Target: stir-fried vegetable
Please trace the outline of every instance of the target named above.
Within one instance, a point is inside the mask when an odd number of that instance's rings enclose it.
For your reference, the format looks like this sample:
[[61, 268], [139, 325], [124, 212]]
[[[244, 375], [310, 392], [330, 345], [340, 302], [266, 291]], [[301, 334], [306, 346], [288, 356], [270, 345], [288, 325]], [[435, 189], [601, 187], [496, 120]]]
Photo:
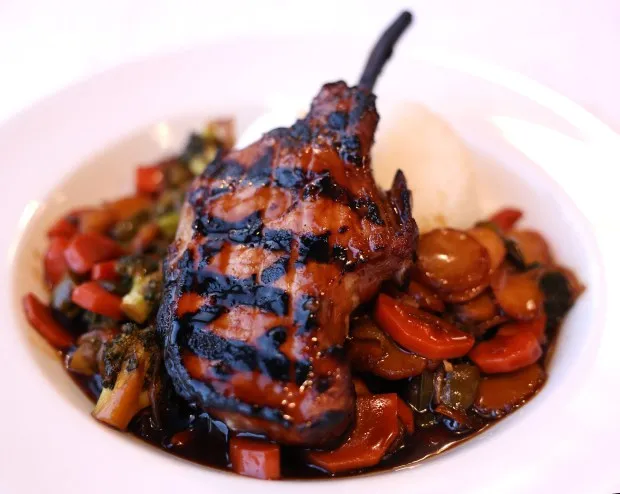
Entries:
[[148, 275], [136, 274], [133, 279], [133, 283], [130, 292], [123, 297], [120, 307], [127, 316], [134, 321], [140, 323], [144, 323], [149, 317], [160, 298], [161, 290], [161, 272], [157, 271]]
[[134, 252], [144, 252], [151, 246], [159, 234], [160, 232], [158, 224], [154, 222], [150, 222], [141, 226], [136, 233], [131, 242], [131, 250]]
[[537, 361], [542, 355], [542, 349], [539, 343], [537, 335], [532, 332], [526, 331], [507, 334], [499, 333], [490, 340], [481, 342], [476, 345], [469, 354], [469, 358], [485, 373], [496, 373], [511, 372], [527, 366]]
[[92, 280], [98, 281], [101, 280], [114, 281], [118, 279], [118, 275], [116, 267], [117, 261], [113, 260], [111, 261], [107, 261], [95, 264], [92, 269], [91, 276]]
[[437, 398], [440, 403], [453, 409], [459, 410], [463, 412], [470, 408], [474, 402], [480, 379], [480, 373], [477, 367], [469, 364], [450, 364], [446, 366], [445, 373], [435, 373], [442, 376], [438, 383]]
[[108, 237], [98, 233], [81, 233], [74, 236], [67, 247], [64, 252], [66, 261], [70, 269], [75, 273], [82, 274], [89, 272], [96, 263], [116, 258], [124, 254], [124, 249], [117, 243]]
[[536, 263], [544, 265], [550, 264], [552, 259], [550, 249], [547, 243], [540, 233], [530, 230], [516, 230], [508, 233], [508, 239], [515, 242], [520, 251], [526, 265], [532, 265]]
[[61, 236], [57, 236], [50, 239], [49, 246], [44, 258], [44, 263], [45, 279], [48, 286], [52, 288], [62, 280], [68, 271], [69, 268], [65, 259], [65, 251], [69, 244], [69, 240]]
[[79, 215], [79, 219], [80, 231], [86, 233], [91, 233], [91, 232], [104, 234], [116, 221], [116, 217], [112, 211], [104, 207], [85, 211]]
[[280, 447], [276, 444], [260, 441], [253, 439], [238, 437], [232, 437], [229, 442], [229, 455], [233, 471], [239, 474], [252, 477], [269, 480], [275, 480], [280, 478]]
[[164, 186], [164, 173], [159, 165], [139, 167], [136, 170], [136, 188], [138, 193], [143, 194], [154, 194], [160, 192]]
[[407, 434], [413, 434], [415, 430], [415, 422], [413, 412], [410, 406], [404, 401], [399, 397], [397, 405], [397, 415], [399, 419], [405, 427]]
[[165, 214], [157, 218], [157, 224], [160, 230], [164, 235], [167, 239], [171, 239], [175, 236], [177, 228], [179, 223], [180, 218], [178, 212], [174, 211]]
[[502, 266], [494, 275], [491, 284], [494, 296], [502, 309], [507, 315], [518, 320], [530, 320], [536, 318], [541, 314], [543, 307], [543, 294], [539, 287], [538, 281], [539, 275], [538, 271], [534, 270], [523, 272], [515, 272], [506, 266]]
[[527, 332], [532, 333], [540, 344], [544, 343], [546, 339], [545, 328], [546, 330], [546, 322], [547, 318], [543, 315], [533, 320], [525, 322], [515, 322], [506, 324], [501, 327], [496, 335], [507, 336]]
[[351, 338], [347, 347], [347, 354], [353, 365], [359, 371], [372, 373], [385, 379], [393, 380], [411, 377], [418, 375], [427, 367], [427, 360], [421, 356], [404, 351], [400, 348], [368, 317], [356, 319], [352, 324], [350, 334]]
[[539, 285], [544, 297], [544, 308], [548, 323], [553, 327], [556, 327], [566, 314], [572, 305], [574, 300], [583, 288], [575, 280], [572, 284], [570, 279], [561, 271], [551, 271], [544, 274], [539, 281]]
[[511, 230], [517, 222], [523, 215], [522, 211], [515, 209], [509, 208], [505, 208], [494, 214], [489, 220], [492, 223], [497, 226], [500, 230], [505, 231]]
[[488, 252], [490, 265], [490, 273], [494, 272], [502, 263], [506, 255], [506, 247], [503, 239], [494, 229], [482, 227], [475, 227], [468, 230], [467, 233], [481, 244], [486, 250]]
[[105, 345], [104, 355], [103, 389], [92, 415], [98, 420], [118, 429], [124, 430], [135, 415], [150, 404], [150, 394], [148, 388], [158, 379], [160, 351], [154, 329], [150, 327], [140, 329], [131, 324], [123, 326], [123, 332]]
[[436, 290], [442, 297], [446, 297], [451, 301], [465, 301], [467, 297], [472, 298], [489, 284], [490, 262], [488, 251], [475, 239], [465, 232], [447, 228], [432, 231], [420, 236], [418, 251], [417, 273], [423, 283]]
[[45, 305], [33, 294], [29, 293], [23, 299], [23, 308], [27, 319], [31, 326], [37, 330], [54, 348], [60, 350], [73, 346], [73, 336], [60, 324], [55, 320], [49, 308]]
[[[438, 295], [428, 288], [418, 282], [411, 280], [408, 286], [407, 293], [415, 302], [420, 309], [436, 312], [445, 312], [445, 304]], [[401, 300], [406, 303], [408, 301], [403, 299]]]
[[116, 336], [118, 332], [115, 328], [108, 328], [89, 331], [78, 338], [77, 347], [73, 352], [68, 355], [67, 364], [67, 368], [73, 372], [83, 375], [90, 376], [103, 372], [104, 366], [104, 344]]
[[432, 359], [446, 359], [459, 357], [467, 354], [474, 344], [474, 339], [471, 335], [460, 330], [455, 326], [438, 317], [403, 304], [384, 294], [380, 294], [375, 309], [375, 319], [384, 330], [398, 343], [405, 348], [424, 357]]
[[545, 374], [540, 365], [534, 364], [513, 373], [482, 377], [474, 406], [478, 413], [486, 417], [498, 418], [510, 412], [524, 403], [530, 397], [538, 391], [544, 382]]
[[77, 233], [78, 230], [76, 224], [78, 222], [70, 220], [67, 216], [61, 218], [48, 229], [47, 236], [51, 239], [57, 237], [70, 238]]
[[54, 288], [51, 295], [50, 307], [70, 319], [74, 318], [78, 315], [80, 308], [72, 302], [72, 296], [73, 292], [77, 285], [72, 277], [67, 274]]
[[123, 319], [123, 313], [121, 309], [121, 298], [108, 291], [95, 281], [89, 281], [78, 286], [73, 290], [72, 297], [73, 303], [89, 311], [118, 320]]
[[481, 323], [492, 319], [499, 314], [497, 305], [489, 293], [485, 293], [469, 301], [462, 304], [455, 305], [454, 310], [457, 317], [461, 322], [472, 325]]
[[[325, 450], [280, 449], [280, 445], [242, 435], [229, 435], [224, 460], [236, 473], [264, 479], [279, 479], [290, 470], [290, 458], [306, 458], [308, 464], [334, 475], [372, 467], [420, 440], [436, 440], [435, 449], [455, 440], [455, 434], [468, 434], [519, 407], [539, 390], [546, 378], [541, 359], [556, 328], [583, 289], [573, 273], [555, 264], [550, 246], [539, 232], [515, 228], [523, 212], [506, 208], [468, 230], [442, 228], [421, 234], [413, 268], [382, 286], [377, 298], [369, 300], [351, 318], [349, 337], [344, 348], [351, 367], [356, 399], [356, 417], [341, 446], [325, 445]], [[136, 169], [136, 194], [94, 207], [72, 210], [48, 229], [49, 245], [43, 260], [45, 279], [51, 295], [48, 307], [31, 293], [22, 300], [28, 322], [55, 348], [63, 351], [67, 368], [95, 388], [102, 383], [103, 388], [92, 415], [112, 427], [155, 437], [161, 434], [175, 451], [186, 455], [204, 436], [196, 424], [208, 418], [180, 400], [167, 383], [158, 336], [153, 326], [161, 295], [163, 257], [178, 228], [181, 209], [189, 183], [219, 154], [233, 147], [232, 122], [226, 120], [211, 123], [201, 134], [192, 134], [181, 156]], [[188, 352], [182, 358], [189, 375], [199, 380], [207, 373], [220, 372], [211, 360]], [[177, 316], [195, 312], [205, 304], [205, 295], [189, 292], [178, 299]], [[267, 400], [269, 408], [280, 406], [296, 381], [283, 381]], [[159, 417], [175, 407], [183, 410], [171, 431]], [[297, 351], [285, 343], [277, 350], [287, 357]], [[313, 383], [310, 370], [305, 383]], [[71, 332], [60, 323], [70, 324]]]
[[312, 451], [307, 455], [311, 463], [333, 473], [355, 470], [372, 466], [378, 463], [387, 452], [399, 436], [398, 403], [398, 397], [394, 394], [384, 394], [371, 396], [358, 396], [357, 401], [355, 426], [346, 441], [339, 447], [330, 451]]
[[153, 206], [153, 200], [147, 196], [143, 195], [134, 195], [112, 201], [105, 204], [106, 209], [112, 212], [117, 222], [121, 222], [132, 218], [141, 213], [148, 212]]
[[407, 390], [407, 394], [406, 398], [408, 403], [412, 406], [415, 411], [421, 414], [427, 412], [430, 410], [434, 394], [434, 385], [433, 372], [426, 370], [417, 377], [413, 379], [408, 383]]

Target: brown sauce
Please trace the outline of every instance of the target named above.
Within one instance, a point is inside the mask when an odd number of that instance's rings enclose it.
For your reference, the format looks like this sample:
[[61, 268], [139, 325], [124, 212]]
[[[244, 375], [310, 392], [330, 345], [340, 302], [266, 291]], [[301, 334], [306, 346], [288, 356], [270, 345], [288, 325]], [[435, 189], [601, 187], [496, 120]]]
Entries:
[[[129, 425], [128, 432], [150, 444], [176, 456], [208, 467], [229, 471], [228, 444], [229, 431], [224, 423], [210, 418], [206, 413], [195, 410], [171, 392], [168, 399], [164, 400], [164, 409], [160, 411], [162, 427], [156, 427], [150, 407], [144, 410], [135, 417]], [[413, 435], [406, 436], [399, 449], [372, 468], [334, 475], [308, 463], [305, 459], [305, 450], [301, 448], [281, 446], [281, 462], [282, 479], [312, 479], [353, 476], [362, 473], [383, 472], [412, 465], [450, 449], [463, 443], [501, 420], [481, 418], [472, 429], [464, 432], [450, 430], [448, 420], [424, 427], [417, 421], [419, 417], [416, 413], [416, 429]], [[88, 377], [69, 372], [73, 380], [90, 400], [95, 403], [101, 389], [101, 383], [98, 376]], [[380, 381], [382, 386], [378, 388], [371, 386], [375, 392], [396, 392], [406, 384], [402, 381], [392, 382]], [[545, 365], [549, 362], [554, 345], [552, 340], [547, 347], [546, 356], [541, 360]]]

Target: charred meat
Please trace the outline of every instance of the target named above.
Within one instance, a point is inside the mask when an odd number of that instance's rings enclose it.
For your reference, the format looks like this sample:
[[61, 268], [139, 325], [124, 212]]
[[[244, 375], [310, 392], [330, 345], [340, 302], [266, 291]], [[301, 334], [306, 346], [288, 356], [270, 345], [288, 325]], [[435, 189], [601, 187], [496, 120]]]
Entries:
[[346, 432], [355, 414], [355, 397], [350, 366], [343, 353], [351, 311], [375, 295], [383, 281], [396, 277], [410, 267], [417, 237], [417, 227], [411, 215], [410, 193], [402, 173], [398, 172], [389, 191], [379, 190], [372, 175], [370, 152], [378, 119], [372, 87], [396, 40], [412, 19], [405, 13], [382, 35], [356, 88], [341, 82], [326, 84], [316, 96], [306, 117], [289, 128], [277, 128], [249, 147], [217, 156], [193, 183], [182, 210], [179, 228], [164, 267], [164, 294], [158, 317], [158, 328], [163, 340], [165, 365], [178, 394], [225, 422], [232, 430], [257, 432], [285, 444], [326, 445]]

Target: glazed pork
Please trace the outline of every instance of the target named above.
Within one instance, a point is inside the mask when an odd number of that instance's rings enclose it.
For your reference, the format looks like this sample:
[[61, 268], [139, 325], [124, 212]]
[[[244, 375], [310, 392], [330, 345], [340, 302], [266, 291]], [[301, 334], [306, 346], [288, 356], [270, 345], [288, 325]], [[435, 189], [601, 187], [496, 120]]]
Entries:
[[343, 82], [325, 84], [313, 101], [307, 116], [288, 128], [275, 129], [250, 146], [215, 158], [195, 181], [188, 193], [175, 243], [171, 246], [164, 268], [165, 284], [163, 301], [158, 317], [158, 328], [164, 343], [166, 367], [177, 393], [237, 431], [251, 431], [286, 444], [321, 446], [337, 440], [348, 428], [355, 414], [355, 397], [350, 367], [344, 356], [343, 345], [348, 334], [350, 313], [360, 304], [372, 298], [383, 281], [399, 276], [411, 263], [417, 239], [417, 227], [411, 215], [410, 194], [402, 172], [397, 173], [389, 192], [379, 190], [372, 175], [370, 152], [378, 120], [372, 88], [398, 37], [411, 22], [410, 14], [403, 14], [382, 36], [371, 55], [358, 86], [350, 87]]

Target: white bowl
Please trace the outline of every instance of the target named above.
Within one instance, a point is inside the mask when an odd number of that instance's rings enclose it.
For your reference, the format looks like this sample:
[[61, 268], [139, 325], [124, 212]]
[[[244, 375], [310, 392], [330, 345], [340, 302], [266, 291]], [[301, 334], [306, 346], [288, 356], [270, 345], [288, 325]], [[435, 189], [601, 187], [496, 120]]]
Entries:
[[[371, 40], [346, 41], [352, 52], [343, 57], [334, 49], [342, 40], [322, 39], [255, 39], [238, 41], [123, 66], [67, 89], [33, 107], [0, 128], [0, 168], [3, 229], [1, 247], [6, 256], [2, 269], [0, 372], [1, 403], [0, 412], [0, 492], [232, 492], [246, 488], [258, 493], [316, 492], [314, 482], [261, 482], [191, 464], [102, 426], [89, 417], [90, 403], [73, 384], [54, 355], [27, 325], [21, 312], [20, 297], [29, 290], [43, 295], [40, 254], [45, 244], [44, 232], [53, 219], [73, 206], [94, 203], [129, 192], [135, 166], [177, 151], [190, 130], [214, 115], [234, 115], [241, 129], [266, 109], [282, 101], [309, 101], [323, 82], [341, 78], [353, 82]], [[397, 472], [321, 482], [321, 491], [369, 493], [382, 489], [405, 489], [420, 492], [610, 492], [620, 490], [612, 469], [613, 444], [620, 436], [613, 414], [608, 422], [600, 417], [619, 402], [607, 389], [620, 366], [614, 352], [619, 340], [607, 311], [613, 288], [603, 277], [612, 269], [612, 215], [608, 210], [616, 190], [611, 181], [593, 179], [620, 156], [617, 134], [577, 105], [525, 77], [454, 54], [419, 50], [406, 38], [397, 50], [377, 89], [379, 110], [390, 122], [390, 109], [418, 100], [443, 116], [474, 150], [480, 209], [483, 214], [505, 204], [524, 208], [527, 224], [544, 232], [560, 261], [575, 270], [587, 288], [563, 326], [546, 385], [534, 400], [487, 432], [434, 459]], [[394, 171], [396, 160], [376, 169], [377, 178], [385, 185]], [[595, 446], [601, 455], [594, 464], [582, 461]], [[412, 176], [415, 163], [406, 163], [405, 172]]]

